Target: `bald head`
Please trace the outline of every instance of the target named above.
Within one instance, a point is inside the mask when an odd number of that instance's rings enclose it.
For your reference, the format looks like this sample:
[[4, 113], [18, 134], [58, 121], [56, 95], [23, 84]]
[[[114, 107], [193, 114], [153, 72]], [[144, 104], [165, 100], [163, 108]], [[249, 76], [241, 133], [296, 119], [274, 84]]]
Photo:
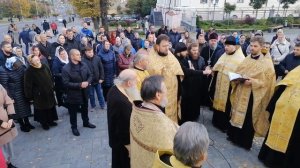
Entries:
[[81, 58], [80, 51], [76, 49], [71, 49], [69, 53], [71, 61], [75, 64], [79, 63], [81, 60]]
[[46, 43], [47, 41], [47, 35], [45, 33], [41, 33], [40, 36], [41, 41], [42, 43]]
[[119, 75], [114, 81], [115, 85], [121, 86], [121, 87], [125, 88], [129, 88], [135, 86], [136, 86], [136, 79], [137, 77], [136, 72], [130, 69], [126, 69], [122, 71]]
[[9, 42], [7, 43], [12, 43], [13, 42], [11, 36], [9, 35], [4, 35], [4, 41]]

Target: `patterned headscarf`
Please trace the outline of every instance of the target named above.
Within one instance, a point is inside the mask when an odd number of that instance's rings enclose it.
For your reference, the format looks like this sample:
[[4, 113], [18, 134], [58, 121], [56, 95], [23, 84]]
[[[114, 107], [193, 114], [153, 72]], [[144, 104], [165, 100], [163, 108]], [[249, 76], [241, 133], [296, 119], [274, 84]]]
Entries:
[[14, 63], [19, 59], [15, 56], [11, 57], [6, 60], [5, 67], [9, 70], [13, 70], [13, 67]]

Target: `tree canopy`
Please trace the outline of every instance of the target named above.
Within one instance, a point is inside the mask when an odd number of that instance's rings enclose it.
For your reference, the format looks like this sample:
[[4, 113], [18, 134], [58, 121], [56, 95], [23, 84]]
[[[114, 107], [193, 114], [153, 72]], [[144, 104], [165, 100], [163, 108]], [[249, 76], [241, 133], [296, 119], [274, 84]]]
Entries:
[[236, 5], [235, 4], [231, 5], [230, 3], [226, 2], [224, 6], [224, 12], [230, 15], [230, 13], [236, 9]]
[[100, 15], [100, 0], [72, 0], [70, 1], [73, 6], [74, 6], [76, 13], [80, 15], [82, 17], [99, 17]]
[[145, 16], [150, 14], [151, 10], [151, 8], [155, 7], [157, 0], [128, 0], [126, 7], [128, 8], [127, 11], [127, 13], [134, 14], [140, 14], [141, 16]]
[[267, 0], [250, 0], [250, 1], [249, 5], [253, 7], [253, 9], [259, 10], [258, 9], [262, 8], [263, 4], [265, 4]]
[[281, 4], [283, 4], [283, 8], [285, 9], [289, 8], [289, 7], [290, 4], [294, 4], [298, 1], [296, 0], [280, 0]]
[[21, 16], [26, 17], [35, 16], [36, 14], [36, 6], [40, 16], [44, 16], [48, 14], [50, 12], [49, 5], [47, 2], [36, 2], [39, 4], [35, 5], [35, 1], [21, 0], [10, 0], [12, 1], [8, 1], [0, 2], [0, 10], [1, 10], [0, 14], [5, 17], [16, 17]]

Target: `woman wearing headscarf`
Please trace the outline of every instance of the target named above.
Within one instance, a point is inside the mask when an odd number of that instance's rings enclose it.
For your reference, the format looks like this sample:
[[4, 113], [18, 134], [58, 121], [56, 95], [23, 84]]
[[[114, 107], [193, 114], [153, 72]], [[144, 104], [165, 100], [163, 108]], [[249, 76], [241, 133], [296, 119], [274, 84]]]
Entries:
[[38, 56], [34, 55], [29, 55], [28, 58], [30, 65], [30, 67], [26, 70], [24, 80], [24, 89], [26, 98], [33, 101], [34, 111], [34, 120], [41, 123], [44, 130], [49, 130], [50, 126], [55, 126], [58, 124], [54, 121], [58, 119], [56, 108], [56, 103], [54, 95], [54, 82], [53, 82], [50, 70], [48, 66], [44, 64], [42, 64]]
[[51, 48], [50, 55], [55, 58], [55, 55], [57, 47], [62, 46], [60, 47], [66, 48], [67, 44], [65, 43], [66, 41], [65, 36], [63, 34], [59, 34], [57, 38], [57, 42], [52, 43]]
[[29, 132], [30, 130], [35, 128], [35, 127], [31, 125], [28, 118], [31, 114], [31, 110], [29, 101], [25, 98], [24, 89], [24, 75], [26, 68], [24, 64], [19, 60], [17, 56], [12, 57], [7, 59], [4, 67], [0, 67], [0, 84], [6, 89], [9, 96], [11, 98], [14, 100], [14, 107], [16, 115], [15, 114], [14, 119], [18, 120], [18, 122], [20, 126], [21, 131], [25, 132]]
[[13, 52], [17, 57], [23, 64], [26, 68], [29, 66], [29, 63], [26, 56], [25, 56], [23, 51], [21, 47], [14, 47], [13, 50]]
[[66, 105], [64, 101], [64, 95], [65, 89], [62, 81], [62, 77], [61, 75], [63, 66], [69, 63], [68, 55], [66, 51], [63, 47], [59, 46], [58, 48], [57, 46], [55, 57], [53, 61], [52, 68], [52, 72], [54, 79], [55, 85], [55, 89], [56, 97], [58, 104], [58, 106], [62, 106], [66, 107]]

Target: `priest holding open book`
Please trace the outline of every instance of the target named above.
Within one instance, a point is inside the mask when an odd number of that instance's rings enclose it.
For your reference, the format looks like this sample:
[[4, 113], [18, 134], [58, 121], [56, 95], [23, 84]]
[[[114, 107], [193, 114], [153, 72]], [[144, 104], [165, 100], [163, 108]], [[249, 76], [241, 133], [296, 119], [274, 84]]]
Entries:
[[213, 115], [212, 122], [215, 127], [219, 129], [223, 132], [226, 132], [230, 124], [229, 122], [230, 118], [230, 114], [231, 106], [229, 98], [232, 88], [230, 84], [230, 79], [232, 75], [231, 74], [236, 70], [238, 66], [245, 58], [245, 57], [241, 48], [239, 45], [237, 45], [235, 37], [231, 36], [227, 36], [225, 43], [225, 52], [216, 63], [213, 68], [214, 75], [211, 87], [212, 94], [214, 95], [213, 102]]
[[268, 119], [269, 115], [266, 108], [274, 92], [276, 81], [274, 67], [271, 62], [260, 52], [264, 44], [264, 39], [261, 37], [253, 37], [250, 42], [251, 55], [247, 56], [234, 72], [242, 77], [232, 81], [232, 91], [230, 99], [232, 107], [231, 110], [231, 116], [230, 125], [227, 132], [228, 140], [239, 146], [248, 150], [250, 150], [252, 146], [254, 135], [259, 136], [265, 136], [267, 132], [269, 127], [269, 123]]

